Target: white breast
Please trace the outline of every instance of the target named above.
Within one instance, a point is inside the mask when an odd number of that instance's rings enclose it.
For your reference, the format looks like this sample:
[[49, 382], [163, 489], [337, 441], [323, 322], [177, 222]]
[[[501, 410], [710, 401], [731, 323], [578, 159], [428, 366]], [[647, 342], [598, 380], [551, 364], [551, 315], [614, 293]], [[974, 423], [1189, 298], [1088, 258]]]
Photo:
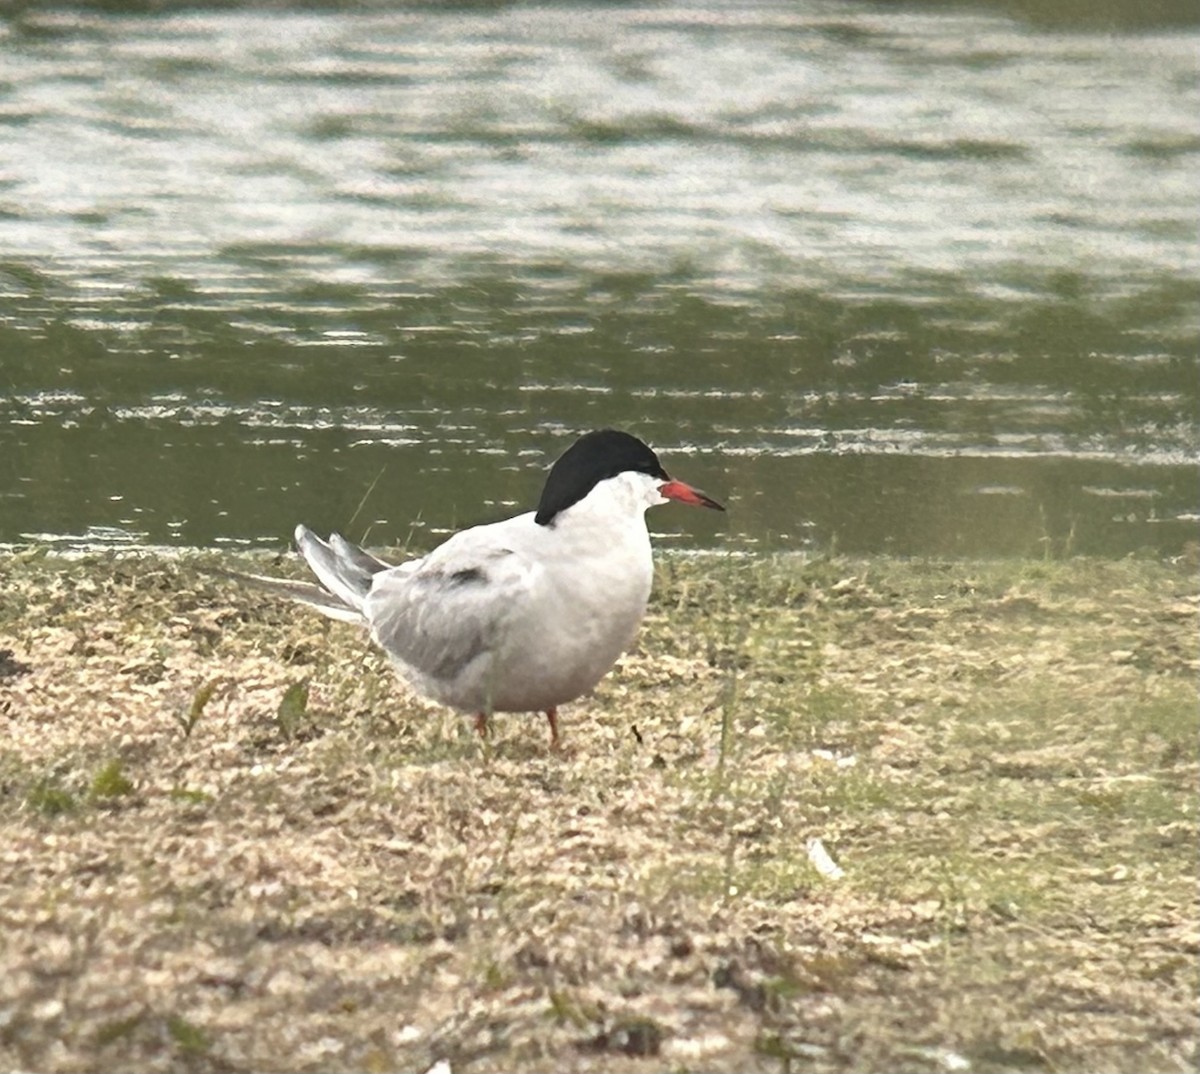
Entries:
[[378, 576], [364, 608], [376, 641], [388, 652], [401, 674], [424, 696], [467, 712], [545, 710], [571, 701], [594, 687], [635, 637], [649, 597], [653, 568], [644, 512], [657, 496], [654, 480], [640, 474], [622, 474], [598, 484], [589, 495], [542, 527], [531, 514], [461, 532], [419, 563]]
[[646, 608], [652, 581], [651, 549], [643, 520], [616, 533], [610, 528], [603, 544], [581, 529], [560, 524], [564, 532], [554, 534], [556, 554], [546, 558], [535, 575], [528, 603], [513, 616], [496, 654], [494, 708], [500, 711], [542, 710], [571, 701], [594, 688], [633, 641]]

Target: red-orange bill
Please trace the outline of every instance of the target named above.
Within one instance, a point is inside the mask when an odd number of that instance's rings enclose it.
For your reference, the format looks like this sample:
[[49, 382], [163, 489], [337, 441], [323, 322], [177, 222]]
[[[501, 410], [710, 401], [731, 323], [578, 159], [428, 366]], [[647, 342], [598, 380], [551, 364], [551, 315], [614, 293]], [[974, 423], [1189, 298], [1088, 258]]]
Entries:
[[664, 497], [684, 503], [724, 511], [725, 509], [722, 505], [704, 493], [678, 480], [671, 480], [661, 485], [659, 491]]

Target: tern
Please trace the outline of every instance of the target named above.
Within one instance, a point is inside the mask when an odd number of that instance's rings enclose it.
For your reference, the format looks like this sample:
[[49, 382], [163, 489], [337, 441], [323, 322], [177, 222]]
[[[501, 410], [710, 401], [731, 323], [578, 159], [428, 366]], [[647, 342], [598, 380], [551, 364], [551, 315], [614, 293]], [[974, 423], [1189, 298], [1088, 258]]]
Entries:
[[606, 428], [582, 435], [552, 464], [536, 509], [504, 520], [459, 531], [423, 558], [391, 566], [335, 532], [326, 541], [301, 524], [295, 531], [296, 546], [320, 585], [259, 577], [247, 578], [331, 617], [363, 625], [417, 695], [473, 716], [480, 735], [485, 737], [492, 712], [543, 712], [549, 723], [551, 746], [559, 749], [558, 708], [592, 690], [634, 640], [647, 605], [654, 571], [645, 514], [649, 507], [673, 501], [724, 511], [722, 505], [698, 489], [670, 477], [646, 443], [626, 432]]

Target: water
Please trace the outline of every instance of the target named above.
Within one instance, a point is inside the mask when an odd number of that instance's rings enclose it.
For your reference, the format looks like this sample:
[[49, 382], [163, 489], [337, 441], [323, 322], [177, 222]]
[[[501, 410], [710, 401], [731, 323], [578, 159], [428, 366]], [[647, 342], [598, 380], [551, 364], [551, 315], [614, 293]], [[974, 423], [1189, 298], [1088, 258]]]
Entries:
[[0, 20], [0, 544], [283, 546], [296, 520], [380, 542], [432, 543], [441, 532], [533, 505], [543, 469], [579, 429], [612, 424], [642, 433], [673, 472], [729, 503], [728, 516], [665, 507], [651, 516], [664, 541], [685, 547], [995, 554], [1177, 552], [1199, 535], [1196, 206], [1200, 121], [1196, 24], [1110, 5], [1090, 24], [1030, 25], [991, 7], [938, 10], [834, 2], [355, 8], [30, 14]]

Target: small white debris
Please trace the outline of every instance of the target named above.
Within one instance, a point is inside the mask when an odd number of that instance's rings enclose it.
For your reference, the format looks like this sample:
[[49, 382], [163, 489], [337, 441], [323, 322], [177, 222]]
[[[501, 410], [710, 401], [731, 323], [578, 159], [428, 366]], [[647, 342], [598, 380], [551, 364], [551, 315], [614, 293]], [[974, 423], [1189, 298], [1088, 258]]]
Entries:
[[683, 1063], [693, 1062], [728, 1049], [731, 1045], [729, 1038], [719, 1033], [707, 1033], [694, 1038], [678, 1039], [669, 1039], [663, 1043], [662, 1051], [665, 1056]]
[[32, 1012], [34, 1019], [41, 1021], [51, 1021], [61, 1016], [65, 1008], [63, 1002], [56, 998], [41, 1001], [34, 1005]]
[[808, 858], [815, 869], [823, 876], [830, 879], [840, 879], [845, 875], [843, 869], [837, 865], [827, 851], [819, 838], [810, 838], [806, 843]]
[[445, 1059], [436, 1061], [424, 1074], [452, 1074], [451, 1066], [449, 1062]]
[[831, 750], [821, 748], [817, 748], [810, 751], [813, 757], [826, 762], [832, 763], [839, 768], [854, 767], [857, 763], [857, 759], [855, 755], [840, 755]]
[[935, 1064], [951, 1074], [957, 1074], [972, 1069], [970, 1060], [958, 1053], [945, 1048], [937, 1047], [916, 1047], [911, 1049], [906, 1049], [904, 1053], [925, 1062]]

